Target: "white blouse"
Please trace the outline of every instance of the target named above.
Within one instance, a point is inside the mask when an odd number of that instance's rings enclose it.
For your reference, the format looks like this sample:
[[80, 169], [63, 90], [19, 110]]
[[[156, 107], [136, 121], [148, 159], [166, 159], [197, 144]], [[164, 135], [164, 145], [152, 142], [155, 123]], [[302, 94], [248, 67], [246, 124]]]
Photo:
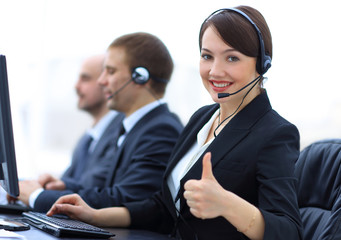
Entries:
[[[172, 171], [167, 180], [168, 186], [172, 195], [174, 202], [179, 190], [180, 186], [180, 181], [186, 174], [192, 166], [196, 163], [198, 159], [211, 143], [215, 138], [210, 139], [205, 145], [205, 141], [206, 141], [211, 128], [215, 120], [219, 113], [219, 108], [212, 116], [208, 122], [204, 125], [197, 135], [197, 141], [193, 145], [183, 157], [177, 164]], [[179, 200], [175, 204], [179, 211]]]

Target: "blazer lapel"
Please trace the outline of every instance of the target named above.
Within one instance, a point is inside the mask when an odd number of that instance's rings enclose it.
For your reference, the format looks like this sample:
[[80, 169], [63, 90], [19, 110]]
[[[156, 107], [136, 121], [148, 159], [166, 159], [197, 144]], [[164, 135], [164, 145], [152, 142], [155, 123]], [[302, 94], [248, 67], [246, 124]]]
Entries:
[[174, 219], [177, 219], [176, 211], [174, 203], [173, 198], [168, 187], [167, 179], [174, 168], [178, 162], [183, 156], [191, 147], [196, 140], [198, 132], [202, 127], [211, 117], [213, 113], [217, 110], [219, 106], [218, 104], [214, 104], [209, 110], [202, 114], [196, 119], [191, 119], [181, 134], [174, 148], [173, 154], [175, 154], [170, 157], [170, 161], [165, 172], [164, 177], [163, 184], [162, 188], [163, 196], [165, 203], [168, 207]]
[[127, 134], [126, 137], [122, 143], [119, 148], [116, 145], [116, 148], [111, 166], [110, 165], [109, 177], [108, 177], [106, 182], [106, 186], [111, 186], [116, 174], [117, 166], [120, 162], [122, 159], [121, 160], [121, 155], [123, 154], [125, 147], [127, 143], [131, 142], [130, 138], [131, 139], [135, 138], [134, 132], [135, 133], [141, 129], [156, 115], [160, 115], [161, 113], [169, 111], [167, 104], [161, 104], [161, 105], [153, 109], [141, 118]]
[[[267, 112], [271, 110], [271, 106], [267, 96], [266, 91], [258, 96], [235, 116], [224, 128], [200, 157], [199, 159], [188, 172], [181, 180], [180, 189], [180, 211], [185, 206], [185, 202], [183, 196], [183, 187], [186, 182], [190, 179], [201, 179], [202, 171], [202, 159], [204, 155], [208, 152], [212, 152], [212, 156], [211, 160], [213, 170], [217, 163], [223, 159], [228, 162], [228, 158], [224, 157], [249, 134], [253, 125]], [[203, 126], [207, 121], [202, 121], [200, 125]]]
[[[193, 166], [187, 174], [181, 179], [180, 184], [181, 201], [180, 202], [180, 211], [184, 207], [185, 203], [184, 199], [181, 199], [184, 191], [183, 187], [186, 182], [191, 179], [197, 179], [197, 180], [201, 179], [202, 173], [202, 161], [203, 157], [207, 152], [211, 152], [212, 154], [211, 156], [212, 168], [214, 168], [216, 164], [220, 161], [241, 141], [249, 134], [249, 130], [236, 129], [231, 129], [229, 128], [219, 134], [210, 145], [206, 150], [199, 158], [199, 159]], [[221, 143], [227, 143], [223, 145]]]
[[214, 112], [218, 109], [219, 105], [218, 104], [214, 104], [208, 111], [198, 117], [197, 119], [191, 120], [191, 124], [190, 122], [183, 131], [177, 142], [176, 146], [173, 148], [176, 149], [176, 150], [172, 156], [165, 172], [165, 177], [169, 177], [168, 176], [171, 172], [180, 159], [183, 157], [196, 141], [197, 139], [197, 135], [200, 130], [203, 126], [203, 125], [207, 123], [212, 116]]
[[99, 140], [93, 152], [90, 156], [92, 165], [96, 167], [97, 161], [97, 159], [101, 157], [105, 154], [108, 148], [116, 148], [112, 146], [115, 146], [116, 144], [119, 132], [119, 128], [124, 117], [124, 115], [120, 113], [118, 113], [118, 114], [111, 122], [105, 130], [102, 136]]

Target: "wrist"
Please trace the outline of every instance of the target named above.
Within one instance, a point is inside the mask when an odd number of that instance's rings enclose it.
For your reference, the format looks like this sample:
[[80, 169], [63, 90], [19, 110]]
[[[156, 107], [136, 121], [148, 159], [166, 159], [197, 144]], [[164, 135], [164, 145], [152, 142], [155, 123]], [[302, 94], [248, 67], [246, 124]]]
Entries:
[[106, 227], [102, 224], [101, 223], [101, 215], [104, 215], [102, 214], [101, 213], [101, 209], [90, 209], [91, 212], [92, 210], [92, 214], [90, 214], [90, 216], [89, 223], [93, 225], [99, 226], [103, 226]]
[[255, 225], [256, 216], [257, 212], [257, 208], [253, 205], [252, 204], [253, 208], [253, 211], [251, 221], [250, 219], [248, 226], [243, 229], [238, 229], [236, 230], [242, 233], [245, 234]]
[[28, 200], [27, 204], [25, 201], [24, 203], [32, 208], [34, 208], [35, 202], [36, 200], [39, 196], [44, 190], [43, 188], [38, 188], [40, 189], [37, 189], [30, 194]]
[[222, 198], [221, 197], [223, 206], [222, 213], [223, 213], [222, 216], [223, 217], [229, 221], [232, 219], [235, 219], [238, 215], [238, 211], [235, 211], [236, 207], [238, 203], [234, 203], [236, 202], [236, 195], [233, 193], [229, 191], [225, 191], [224, 195]]

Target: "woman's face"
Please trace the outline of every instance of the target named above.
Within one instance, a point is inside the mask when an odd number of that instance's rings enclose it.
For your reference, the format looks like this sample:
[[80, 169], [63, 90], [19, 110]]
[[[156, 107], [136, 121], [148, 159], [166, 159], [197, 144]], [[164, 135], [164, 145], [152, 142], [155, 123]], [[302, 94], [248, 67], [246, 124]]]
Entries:
[[[214, 101], [220, 103], [239, 100], [243, 98], [245, 94], [251, 87], [251, 86], [236, 94], [228, 97], [219, 99], [217, 95], [220, 93], [233, 93], [237, 91], [259, 76], [259, 75], [256, 71], [256, 58], [247, 56], [232, 48], [224, 42], [212, 26], [206, 29], [202, 38], [202, 45], [200, 63], [200, 74], [204, 85]], [[248, 98], [252, 99], [259, 94], [259, 87], [257, 86], [249, 93]]]

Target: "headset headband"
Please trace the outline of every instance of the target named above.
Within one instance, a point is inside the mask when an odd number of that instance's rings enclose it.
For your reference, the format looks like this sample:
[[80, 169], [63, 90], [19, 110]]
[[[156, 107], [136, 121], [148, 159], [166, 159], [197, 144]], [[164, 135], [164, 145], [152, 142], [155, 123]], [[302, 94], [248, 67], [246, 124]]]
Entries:
[[265, 53], [265, 48], [264, 43], [261, 32], [257, 26], [247, 14], [240, 10], [235, 8], [222, 8], [224, 9], [219, 9], [215, 11], [207, 18], [206, 19], [202, 25], [212, 17], [217, 14], [224, 11], [232, 11], [237, 13], [242, 16], [251, 23], [254, 28], [256, 31], [258, 36], [260, 49], [259, 51], [259, 55], [257, 58], [256, 71], [261, 75], [265, 74], [267, 71], [271, 66], [271, 57]]

